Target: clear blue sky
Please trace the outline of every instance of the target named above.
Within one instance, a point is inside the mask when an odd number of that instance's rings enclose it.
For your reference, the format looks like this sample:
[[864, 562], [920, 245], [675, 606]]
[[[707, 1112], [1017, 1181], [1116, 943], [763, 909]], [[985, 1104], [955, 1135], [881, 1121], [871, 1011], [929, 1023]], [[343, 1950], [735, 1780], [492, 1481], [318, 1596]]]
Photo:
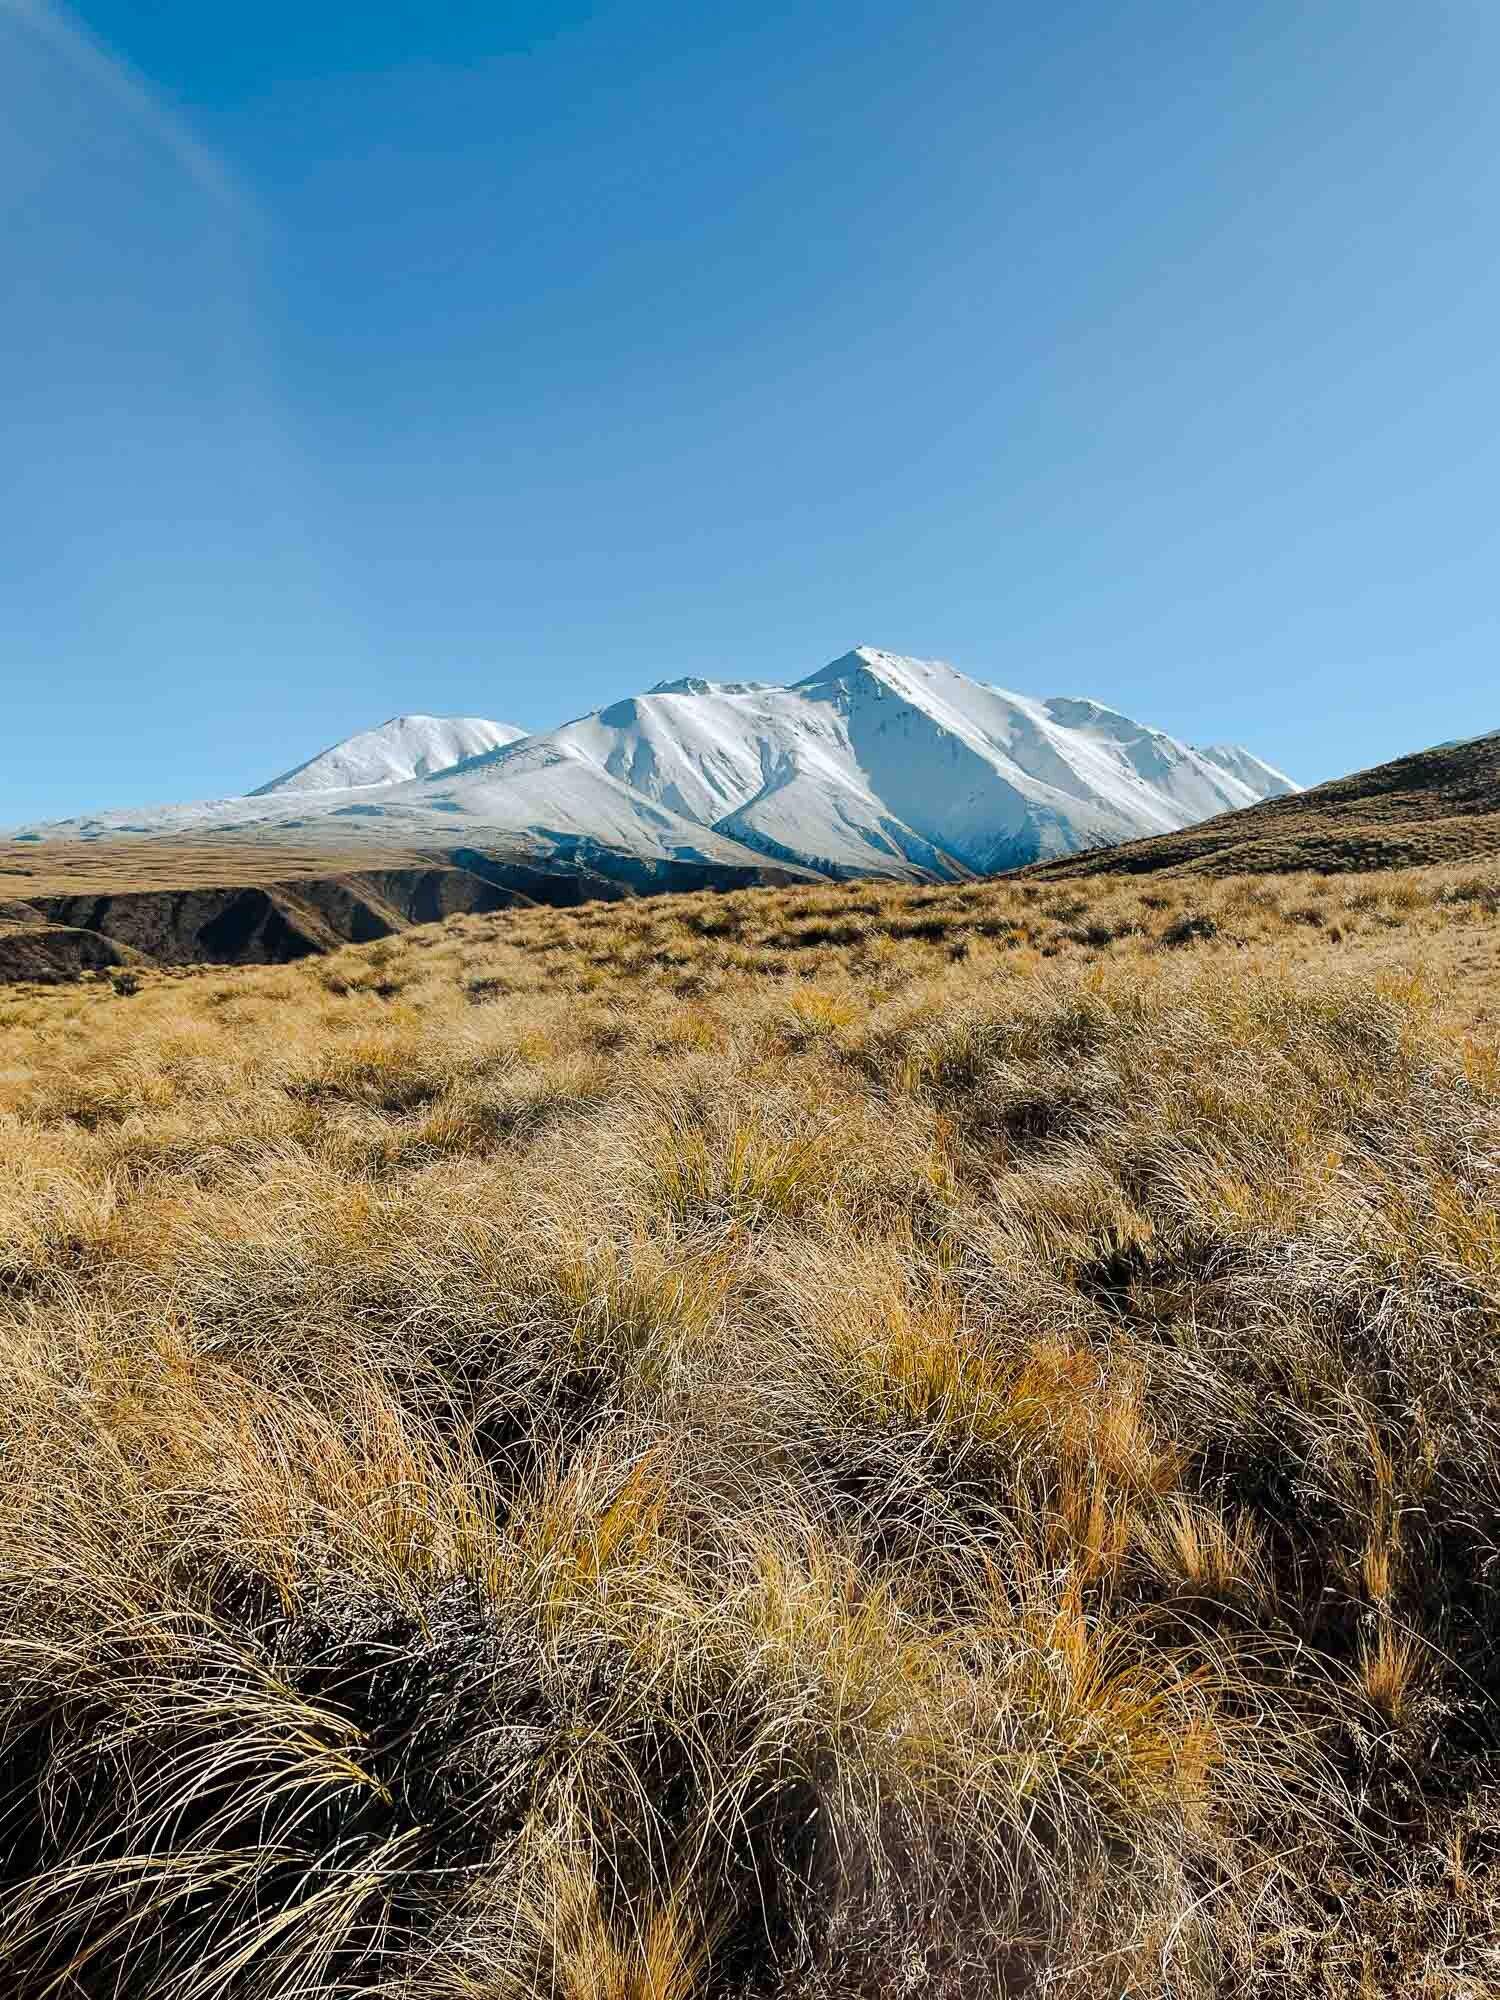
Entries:
[[1500, 721], [1500, 256], [1500, 11], [1491, 0], [1192, 0], [864, 0], [521, 4], [395, 0], [91, 0], [67, 17], [35, 0], [0, 0], [0, 821], [243, 789], [393, 711], [472, 712], [538, 727], [683, 671], [793, 679], [859, 641], [939, 656], [1023, 691], [1088, 693], [1192, 739], [1241, 739], [1307, 782]]

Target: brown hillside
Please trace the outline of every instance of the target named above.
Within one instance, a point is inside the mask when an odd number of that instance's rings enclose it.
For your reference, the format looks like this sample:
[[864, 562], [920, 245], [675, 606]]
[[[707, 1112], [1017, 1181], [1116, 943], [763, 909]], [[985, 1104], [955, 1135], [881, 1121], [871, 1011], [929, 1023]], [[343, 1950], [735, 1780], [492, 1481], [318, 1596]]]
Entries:
[[1458, 862], [1500, 853], [1500, 736], [1499, 732], [1473, 741], [1425, 750], [1285, 798], [1274, 799], [1173, 833], [1045, 863], [1030, 872], [1051, 877], [1192, 871], [1214, 875], [1313, 872], [1325, 873]]

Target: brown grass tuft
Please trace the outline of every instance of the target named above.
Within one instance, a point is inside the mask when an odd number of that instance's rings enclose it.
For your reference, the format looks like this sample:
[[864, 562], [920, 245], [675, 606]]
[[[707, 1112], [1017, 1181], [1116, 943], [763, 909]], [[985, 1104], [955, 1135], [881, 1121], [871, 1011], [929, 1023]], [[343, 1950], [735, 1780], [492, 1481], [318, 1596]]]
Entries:
[[1500, 865], [1340, 877], [826, 886], [473, 917], [310, 964], [8, 993], [0, 1085], [0, 1965], [17, 2000], [861, 2000], [882, 1995], [1432, 2000], [1496, 1987], [1500, 1828], [1500, 1029], [1491, 984]]

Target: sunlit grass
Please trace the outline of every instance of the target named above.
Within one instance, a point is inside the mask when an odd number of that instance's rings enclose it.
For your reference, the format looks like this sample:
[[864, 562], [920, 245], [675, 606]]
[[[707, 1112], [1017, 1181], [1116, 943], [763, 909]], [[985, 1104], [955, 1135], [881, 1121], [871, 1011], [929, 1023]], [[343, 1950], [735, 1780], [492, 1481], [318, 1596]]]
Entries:
[[7, 995], [0, 1077], [0, 1967], [16, 2000], [860, 2000], [889, 1995], [1433, 2000], [1494, 1952], [1500, 1671], [1500, 1043], [1486, 965], [1500, 865], [1401, 876], [797, 888], [473, 918], [296, 966]]

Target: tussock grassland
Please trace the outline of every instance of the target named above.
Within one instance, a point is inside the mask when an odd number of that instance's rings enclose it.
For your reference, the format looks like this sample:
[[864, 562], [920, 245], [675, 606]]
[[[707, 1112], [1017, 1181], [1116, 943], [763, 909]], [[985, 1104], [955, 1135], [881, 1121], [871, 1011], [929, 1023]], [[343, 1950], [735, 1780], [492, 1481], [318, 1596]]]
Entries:
[[875, 2000], [875, 1996], [1473, 1996], [1500, 1986], [1500, 1063], [1490, 986], [1500, 866], [1321, 880], [817, 888], [471, 918], [297, 965], [0, 995], [0, 1955], [6, 1994], [142, 2000]]

